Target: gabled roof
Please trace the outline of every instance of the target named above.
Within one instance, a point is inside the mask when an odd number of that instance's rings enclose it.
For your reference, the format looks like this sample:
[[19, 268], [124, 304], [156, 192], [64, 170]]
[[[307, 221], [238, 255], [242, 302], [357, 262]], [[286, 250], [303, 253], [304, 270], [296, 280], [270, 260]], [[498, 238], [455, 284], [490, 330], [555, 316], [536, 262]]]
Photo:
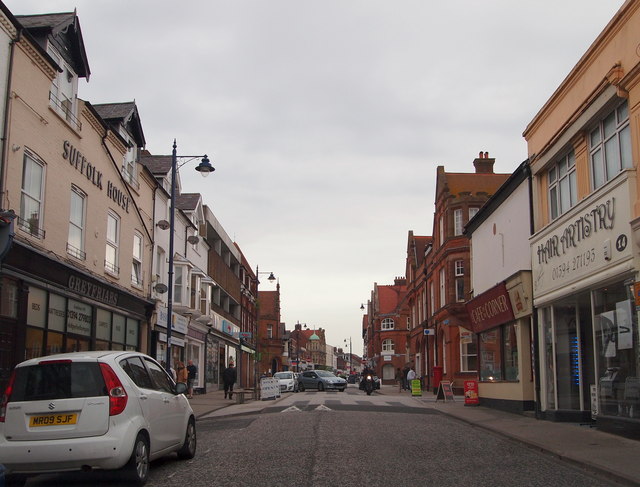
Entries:
[[110, 125], [124, 125], [131, 134], [139, 147], [144, 147], [146, 143], [145, 140], [139, 115], [135, 101], [127, 102], [100, 104], [93, 104], [93, 106], [102, 119]]
[[406, 285], [380, 285], [377, 287], [378, 293], [378, 309], [380, 315], [399, 313], [399, 306], [406, 293]]
[[[15, 17], [45, 51], [50, 37], [54, 40], [59, 52], [69, 64], [73, 66], [79, 77], [89, 79], [90, 70], [78, 18], [75, 12], [54, 13], [35, 15], [16, 15]], [[67, 43], [61, 42], [60, 37], [66, 37]]]
[[432, 236], [417, 236], [413, 235], [413, 231], [409, 231], [407, 253], [407, 258], [414, 266], [419, 267], [424, 260], [425, 249], [432, 244], [433, 240]]
[[446, 181], [446, 188], [449, 194], [456, 196], [462, 193], [468, 192], [474, 194], [484, 193], [491, 195], [509, 178], [510, 174], [488, 174], [466, 173], [445, 173]]

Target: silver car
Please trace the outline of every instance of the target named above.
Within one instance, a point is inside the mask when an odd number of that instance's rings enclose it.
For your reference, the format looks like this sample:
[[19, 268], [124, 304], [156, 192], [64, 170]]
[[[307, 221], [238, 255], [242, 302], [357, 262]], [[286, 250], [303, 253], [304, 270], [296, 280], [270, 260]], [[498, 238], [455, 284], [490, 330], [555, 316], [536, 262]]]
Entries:
[[347, 386], [347, 381], [328, 371], [322, 370], [311, 370], [300, 373], [298, 379], [298, 388], [301, 392], [307, 389], [317, 389], [318, 391], [331, 390], [344, 391]]
[[56, 472], [99, 469], [110, 470], [121, 469], [124, 478], [138, 485], [144, 484], [148, 477], [150, 461], [173, 452], [183, 459], [193, 458], [196, 450], [196, 423], [193, 411], [184, 394], [185, 384], [176, 384], [157, 361], [142, 353], [121, 351], [94, 351], [62, 354], [32, 359], [21, 363], [14, 369], [0, 404], [0, 454], [9, 485], [23, 485], [29, 475]]

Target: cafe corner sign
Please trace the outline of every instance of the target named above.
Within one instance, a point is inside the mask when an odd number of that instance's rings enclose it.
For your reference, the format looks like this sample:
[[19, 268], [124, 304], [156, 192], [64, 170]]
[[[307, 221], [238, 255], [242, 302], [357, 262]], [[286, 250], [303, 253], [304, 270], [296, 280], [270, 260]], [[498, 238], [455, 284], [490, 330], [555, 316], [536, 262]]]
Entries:
[[504, 283], [501, 283], [471, 300], [465, 305], [470, 318], [473, 332], [479, 333], [514, 320], [514, 316], [508, 292]]

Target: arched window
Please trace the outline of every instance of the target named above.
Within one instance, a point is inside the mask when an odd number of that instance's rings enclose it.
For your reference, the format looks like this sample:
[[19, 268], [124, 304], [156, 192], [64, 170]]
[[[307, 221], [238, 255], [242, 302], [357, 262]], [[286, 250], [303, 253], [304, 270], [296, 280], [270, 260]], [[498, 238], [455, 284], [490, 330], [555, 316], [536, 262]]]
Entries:
[[389, 339], [387, 339], [382, 342], [382, 352], [394, 352], [394, 344], [393, 340]]
[[390, 318], [384, 318], [381, 324], [381, 329], [384, 330], [393, 330], [394, 328], [394, 320]]

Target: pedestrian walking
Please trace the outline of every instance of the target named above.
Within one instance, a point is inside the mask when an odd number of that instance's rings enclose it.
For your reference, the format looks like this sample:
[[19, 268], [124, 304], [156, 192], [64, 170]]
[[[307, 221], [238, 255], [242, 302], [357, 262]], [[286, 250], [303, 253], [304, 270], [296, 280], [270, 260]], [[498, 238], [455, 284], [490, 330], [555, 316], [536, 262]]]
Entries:
[[236, 370], [232, 361], [229, 365], [223, 372], [224, 396], [226, 398], [232, 399], [233, 393], [233, 388], [235, 381], [236, 383], [237, 375]]
[[193, 393], [193, 389], [196, 378], [198, 367], [194, 365], [192, 360], [189, 360], [187, 367], [187, 379], [188, 393], [187, 397], [192, 398]]
[[399, 391], [400, 392], [402, 391], [403, 379], [404, 377], [401, 369], [398, 367], [396, 370], [395, 379], [397, 385], [398, 383]]
[[405, 365], [403, 371], [402, 389], [406, 390], [408, 389], [408, 385], [407, 376], [410, 369], [409, 365]]

